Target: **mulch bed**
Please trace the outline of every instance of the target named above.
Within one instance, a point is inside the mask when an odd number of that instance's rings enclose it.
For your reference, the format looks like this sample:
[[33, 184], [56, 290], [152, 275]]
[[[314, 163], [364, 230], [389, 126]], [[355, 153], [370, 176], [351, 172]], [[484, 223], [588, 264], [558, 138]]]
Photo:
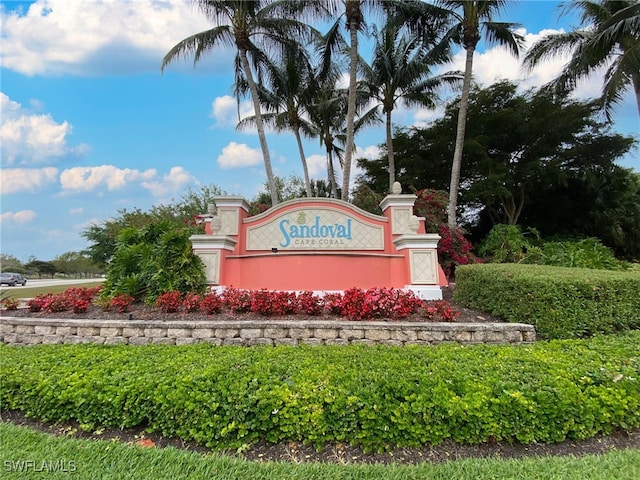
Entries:
[[[315, 447], [295, 442], [270, 444], [263, 441], [248, 447], [241, 452], [231, 451], [219, 452], [252, 461], [317, 462], [347, 464], [417, 464], [425, 462], [436, 463], [469, 458], [513, 458], [600, 454], [616, 449], [640, 449], [640, 429], [633, 429], [625, 432], [618, 431], [606, 436], [597, 436], [589, 439], [577, 441], [568, 441], [552, 444], [538, 444], [524, 445], [505, 442], [495, 442], [476, 445], [464, 445], [448, 440], [436, 446], [427, 445], [420, 448], [397, 448], [387, 452], [377, 453], [364, 452], [361, 448], [340, 443], [327, 445], [319, 451]], [[78, 423], [68, 422], [58, 424], [43, 422], [28, 418], [19, 411], [7, 411], [0, 415], [2, 421], [30, 428], [53, 435], [85, 439], [115, 440], [133, 445], [160, 448], [169, 447], [188, 450], [202, 454], [211, 453], [206, 447], [176, 438], [167, 438], [158, 433], [149, 433], [140, 428], [122, 430], [106, 428], [90, 432], [83, 431]]]
[[[292, 315], [281, 317], [273, 317], [263, 316], [253, 313], [235, 313], [226, 311], [213, 315], [208, 315], [203, 312], [196, 312], [190, 313], [182, 311], [173, 313], [167, 313], [156, 307], [142, 304], [134, 304], [127, 313], [118, 313], [114, 311], [106, 311], [94, 305], [90, 305], [86, 313], [74, 313], [69, 310], [57, 313], [37, 312], [31, 312], [26, 308], [10, 311], [1, 311], [2, 316], [41, 318], [111, 320], [197, 321], [231, 320], [235, 321], [250, 320], [294, 320], [298, 321], [313, 320], [348, 320], [344, 317], [335, 316], [325, 313], [319, 316]], [[444, 299], [459, 313], [453, 321], [458, 322], [504, 322], [504, 320], [487, 313], [467, 308], [453, 301], [453, 289], [448, 286], [442, 289]], [[421, 322], [429, 321], [419, 315], [412, 315], [399, 321]], [[441, 319], [435, 319], [432, 321], [441, 321]], [[398, 321], [390, 319], [385, 321]]]

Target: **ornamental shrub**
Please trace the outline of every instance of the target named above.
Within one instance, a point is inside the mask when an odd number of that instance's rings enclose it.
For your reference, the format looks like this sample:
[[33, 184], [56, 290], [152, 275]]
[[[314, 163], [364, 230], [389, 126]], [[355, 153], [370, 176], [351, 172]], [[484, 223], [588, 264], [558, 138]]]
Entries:
[[19, 301], [15, 299], [9, 298], [4, 298], [1, 303], [3, 308], [10, 311], [13, 310], [17, 310], [19, 305]]
[[348, 347], [326, 346], [320, 350], [313, 346], [223, 347], [206, 344], [184, 346], [148, 345], [143, 348], [130, 345], [38, 345], [23, 349], [0, 345], [0, 411], [16, 410], [46, 422], [77, 422], [89, 429], [103, 427], [139, 427], [216, 449], [235, 449], [260, 442], [271, 444], [293, 441], [317, 446], [340, 443], [360, 446], [367, 451], [441, 444], [446, 441], [468, 444], [501, 441], [530, 444], [582, 439], [640, 427], [640, 331], [620, 336], [602, 336], [588, 340], [549, 341], [523, 346], [499, 345], [461, 346], [457, 344], [405, 347], [352, 345]]
[[225, 306], [233, 312], [238, 313], [245, 313], [251, 311], [252, 301], [252, 295], [250, 291], [238, 289], [231, 287], [224, 290], [222, 297]]
[[200, 293], [188, 293], [183, 300], [183, 306], [186, 312], [190, 313], [194, 313], [200, 310], [203, 297]]
[[110, 299], [109, 304], [109, 308], [113, 308], [119, 313], [125, 313], [129, 311], [131, 305], [134, 303], [135, 299], [131, 295], [123, 294], [119, 294]]
[[220, 312], [223, 305], [222, 298], [215, 292], [210, 292], [203, 296], [200, 304], [203, 311], [209, 315], [216, 314]]
[[322, 314], [322, 302], [320, 298], [311, 291], [305, 291], [298, 294], [297, 298], [298, 306], [298, 311], [303, 314], [315, 316]]
[[177, 312], [181, 309], [183, 302], [182, 294], [178, 291], [169, 291], [161, 294], [157, 297], [156, 302], [156, 306], [160, 307], [163, 312], [168, 313], [172, 313]]
[[464, 236], [462, 229], [458, 228], [452, 229], [445, 225], [441, 225], [439, 233], [441, 238], [438, 244], [438, 259], [447, 278], [451, 279], [455, 277], [455, 268], [459, 265], [465, 265], [481, 262], [472, 252], [473, 245]]

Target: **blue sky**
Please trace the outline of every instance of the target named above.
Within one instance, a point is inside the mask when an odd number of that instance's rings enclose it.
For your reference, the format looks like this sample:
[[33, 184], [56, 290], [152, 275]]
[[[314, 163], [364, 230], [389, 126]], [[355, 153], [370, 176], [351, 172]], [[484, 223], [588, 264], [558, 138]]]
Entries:
[[[25, 261], [31, 256], [47, 261], [65, 252], [83, 250], [87, 245], [81, 233], [88, 225], [110, 219], [121, 209], [147, 208], [177, 199], [188, 190], [213, 183], [229, 193], [251, 198], [263, 188], [265, 177], [258, 139], [254, 132], [236, 132], [237, 111], [233, 90], [233, 51], [218, 51], [194, 67], [191, 60], [170, 65], [162, 75], [159, 68], [164, 54], [180, 40], [209, 26], [202, 16], [184, 0], [38, 0], [34, 2], [0, 1], [2, 27], [0, 115], [1, 167], [1, 252]], [[503, 77], [517, 81], [525, 88], [542, 85], [557, 74], [564, 61], [549, 62], [526, 77], [517, 61], [502, 50], [482, 48], [476, 53], [474, 68], [475, 80], [486, 86]], [[519, 22], [530, 44], [548, 30], [570, 29], [577, 21], [571, 17], [558, 18], [557, 1], [514, 1], [499, 20]], [[293, 135], [270, 133], [267, 139], [276, 176], [302, 175]], [[634, 98], [629, 93], [615, 112], [615, 131], [638, 136], [640, 122]], [[385, 134], [381, 128], [371, 128], [357, 137], [358, 156], [376, 157]], [[393, 115], [397, 125], [424, 125], [442, 112], [402, 109]], [[304, 145], [312, 177], [325, 178], [325, 158], [319, 144], [315, 140]], [[577, 98], [596, 97], [602, 84], [596, 75], [577, 89]], [[636, 149], [621, 164], [640, 171], [640, 153]], [[463, 69], [462, 51], [448, 68]], [[241, 110], [252, 111], [247, 101]]]

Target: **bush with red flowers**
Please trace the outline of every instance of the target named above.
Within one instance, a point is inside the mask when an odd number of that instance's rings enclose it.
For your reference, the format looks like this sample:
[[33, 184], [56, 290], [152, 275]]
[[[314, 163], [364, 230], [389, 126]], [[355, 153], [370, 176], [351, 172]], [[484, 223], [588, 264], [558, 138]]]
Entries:
[[156, 304], [163, 312], [167, 313], [171, 313], [178, 312], [183, 304], [183, 300], [181, 292], [177, 291], [169, 291], [163, 293], [156, 298]]

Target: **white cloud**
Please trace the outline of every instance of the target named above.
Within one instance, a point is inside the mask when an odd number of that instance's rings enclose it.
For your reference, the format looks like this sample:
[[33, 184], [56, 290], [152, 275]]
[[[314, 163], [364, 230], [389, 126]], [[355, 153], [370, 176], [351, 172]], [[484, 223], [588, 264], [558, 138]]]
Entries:
[[[238, 107], [237, 100], [230, 96], [226, 95], [221, 97], [216, 97], [212, 103], [212, 109], [211, 116], [216, 120], [216, 124], [220, 126], [230, 126], [235, 128], [238, 122]], [[240, 118], [245, 118], [254, 115], [253, 105], [251, 101], [245, 100], [240, 103]], [[250, 129], [245, 129], [245, 131], [256, 130], [252, 128]]]
[[[473, 77], [476, 82], [485, 87], [501, 80], [509, 80], [517, 83], [521, 89], [536, 88], [540, 87], [554, 79], [560, 72], [569, 59], [569, 55], [560, 55], [540, 63], [532, 72], [525, 72], [522, 68], [521, 59], [532, 45], [548, 34], [561, 33], [565, 30], [544, 29], [537, 33], [528, 33], [524, 30], [519, 31], [525, 38], [525, 49], [519, 59], [512, 55], [506, 48], [497, 46], [481, 51], [476, 51], [474, 56], [473, 71]], [[599, 96], [602, 82], [601, 75], [603, 70], [592, 75], [578, 86], [573, 95], [574, 97], [583, 99], [592, 98]], [[442, 68], [443, 72], [449, 70], [457, 70], [464, 71], [465, 59], [465, 50], [460, 50], [454, 57], [451, 63]]]
[[69, 147], [65, 141], [72, 131], [72, 126], [66, 121], [58, 123], [48, 114], [36, 114], [24, 109], [21, 104], [12, 100], [5, 94], [0, 91], [0, 109], [2, 116], [0, 123], [0, 141], [2, 145], [1, 161], [3, 166], [9, 166], [17, 163], [24, 164], [33, 164], [44, 163], [56, 158], [69, 154], [84, 155], [91, 148], [84, 144], [76, 147]]
[[141, 185], [152, 193], [156, 197], [162, 197], [182, 190], [186, 185], [198, 183], [198, 180], [182, 167], [172, 167], [169, 173], [160, 180], [148, 181], [144, 181]]
[[312, 179], [325, 178], [327, 170], [327, 160], [326, 155], [315, 154], [306, 158], [309, 174]]
[[9, 212], [3, 213], [0, 217], [0, 223], [11, 222], [21, 224], [29, 223], [34, 220], [37, 216], [35, 212], [31, 210], [23, 210], [16, 212]]
[[[57, 75], [68, 74], [93, 75], [150, 70], [159, 70], [160, 60], [176, 43], [193, 34], [208, 29], [211, 25], [199, 10], [183, 0], [106, 0], [98, 1], [76, 0], [37, 0], [24, 12], [0, 10], [3, 29], [3, 46], [1, 56], [3, 66], [26, 75]], [[230, 51], [216, 54], [216, 62], [210, 61], [207, 66], [219, 65], [232, 68]], [[230, 57], [220, 61], [221, 54]], [[192, 61], [189, 57], [188, 62], [191, 67]]]
[[238, 144], [235, 142], [230, 142], [227, 146], [223, 148], [222, 153], [218, 156], [217, 161], [218, 165], [223, 169], [237, 168], [260, 165], [263, 161], [262, 150], [249, 148], [246, 144]]
[[39, 169], [31, 169], [13, 168], [3, 169], [0, 177], [1, 191], [2, 195], [18, 193], [32, 193], [37, 191], [46, 185], [55, 182], [57, 178], [58, 169], [53, 167], [47, 167]]
[[63, 191], [70, 192], [88, 192], [98, 190], [105, 187], [109, 191], [121, 189], [130, 184], [148, 181], [152, 181], [158, 173], [155, 169], [149, 169], [142, 171], [135, 169], [121, 169], [111, 165], [103, 165], [92, 167], [76, 167], [65, 170], [60, 174], [60, 181]]
[[76, 208], [73, 208], [69, 210], [69, 214], [72, 215], [80, 215], [84, 213], [84, 208], [80, 207]]

